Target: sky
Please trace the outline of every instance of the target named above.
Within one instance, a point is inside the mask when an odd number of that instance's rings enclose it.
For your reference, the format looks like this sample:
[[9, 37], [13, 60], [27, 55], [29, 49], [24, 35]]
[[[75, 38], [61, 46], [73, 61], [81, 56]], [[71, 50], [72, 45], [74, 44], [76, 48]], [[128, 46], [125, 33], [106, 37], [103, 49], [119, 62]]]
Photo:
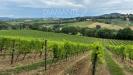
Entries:
[[42, 18], [55, 17], [53, 18], [60, 17], [69, 17], [86, 16], [95, 16], [110, 13], [122, 13], [126, 14], [133, 13], [133, 7], [132, 9], [133, 4], [133, 0], [0, 0], [0, 17], [6, 17], [23, 18]]

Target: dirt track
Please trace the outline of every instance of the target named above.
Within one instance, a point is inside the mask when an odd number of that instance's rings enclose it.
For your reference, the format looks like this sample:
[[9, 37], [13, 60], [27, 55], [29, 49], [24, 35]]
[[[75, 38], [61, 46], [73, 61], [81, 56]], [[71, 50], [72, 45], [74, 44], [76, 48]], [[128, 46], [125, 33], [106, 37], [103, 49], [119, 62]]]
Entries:
[[[67, 73], [64, 74], [67, 75], [92, 75], [91, 72], [91, 61], [90, 56], [81, 61], [76, 63], [72, 68], [71, 66], [71, 70], [70, 68]], [[107, 68], [106, 63], [98, 65], [97, 66], [96, 75], [110, 75], [110, 74]]]
[[78, 62], [72, 67], [68, 70], [69, 71], [64, 74], [66, 75], [90, 75], [91, 73], [90, 69], [91, 71], [90, 67], [90, 63], [88, 57], [84, 59], [79, 62]]

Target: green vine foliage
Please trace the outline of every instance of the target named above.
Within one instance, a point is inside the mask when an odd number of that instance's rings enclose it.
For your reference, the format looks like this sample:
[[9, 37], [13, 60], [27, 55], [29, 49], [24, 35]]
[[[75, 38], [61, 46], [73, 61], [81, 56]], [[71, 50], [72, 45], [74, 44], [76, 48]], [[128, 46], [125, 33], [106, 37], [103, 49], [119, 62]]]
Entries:
[[91, 60], [94, 61], [96, 53], [97, 55], [97, 57], [98, 63], [103, 64], [105, 62], [104, 55], [104, 47], [101, 42], [97, 42], [91, 45], [90, 44], [90, 48], [92, 49], [91, 57]]

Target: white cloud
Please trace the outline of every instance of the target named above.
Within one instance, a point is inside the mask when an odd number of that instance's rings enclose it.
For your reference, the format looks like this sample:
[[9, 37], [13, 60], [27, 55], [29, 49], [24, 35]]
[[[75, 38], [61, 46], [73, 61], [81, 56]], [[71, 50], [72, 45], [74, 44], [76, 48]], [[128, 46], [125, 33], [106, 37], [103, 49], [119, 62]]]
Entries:
[[1, 6], [4, 5], [8, 5], [10, 3], [23, 7], [27, 7], [40, 8], [56, 7], [61, 8], [81, 8], [86, 7], [86, 9], [89, 5], [91, 8], [96, 7], [105, 7], [103, 6], [108, 7], [119, 5], [124, 5], [126, 6], [130, 4], [130, 6], [133, 5], [133, 0], [0, 0]]
[[[133, 0], [0, 0], [0, 10], [2, 9], [9, 8], [7, 9], [12, 9], [14, 6], [19, 8], [21, 9], [22, 7], [31, 8], [73, 8], [82, 9], [87, 11], [87, 13], [92, 12], [96, 12], [97, 14], [102, 13], [118, 12], [125, 13], [133, 13], [132, 10], [133, 12], [132, 4], [133, 6]], [[85, 12], [84, 10], [83, 12]]]
[[58, 8], [79, 8], [83, 7], [83, 5], [79, 3], [75, 3], [77, 2], [73, 0], [3, 0], [1, 1], [0, 2], [3, 3], [12, 3], [21, 7], [25, 7], [38, 8], [55, 8], [53, 7]]
[[0, 17], [15, 17], [15, 15], [10, 14], [6, 15], [8, 14], [0, 14]]
[[78, 8], [83, 7], [83, 5], [81, 4], [77, 4], [69, 0], [48, 0], [43, 2], [50, 7], [52, 6], [53, 7], [57, 7], [55, 6], [60, 7], [65, 7]]

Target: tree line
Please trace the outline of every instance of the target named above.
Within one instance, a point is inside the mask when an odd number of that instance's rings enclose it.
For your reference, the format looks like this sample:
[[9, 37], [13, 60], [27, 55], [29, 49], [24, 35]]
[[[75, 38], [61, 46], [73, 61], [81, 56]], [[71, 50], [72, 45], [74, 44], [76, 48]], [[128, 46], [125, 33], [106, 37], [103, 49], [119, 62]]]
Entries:
[[95, 37], [100, 38], [112, 39], [127, 40], [133, 40], [133, 30], [129, 29], [131, 28], [126, 28], [118, 30], [105, 29], [99, 28], [101, 29], [94, 28], [90, 29], [92, 28], [86, 28], [72, 27], [66, 27], [64, 28], [60, 31], [67, 34], [71, 34], [75, 35], [79, 33], [81, 36]]

